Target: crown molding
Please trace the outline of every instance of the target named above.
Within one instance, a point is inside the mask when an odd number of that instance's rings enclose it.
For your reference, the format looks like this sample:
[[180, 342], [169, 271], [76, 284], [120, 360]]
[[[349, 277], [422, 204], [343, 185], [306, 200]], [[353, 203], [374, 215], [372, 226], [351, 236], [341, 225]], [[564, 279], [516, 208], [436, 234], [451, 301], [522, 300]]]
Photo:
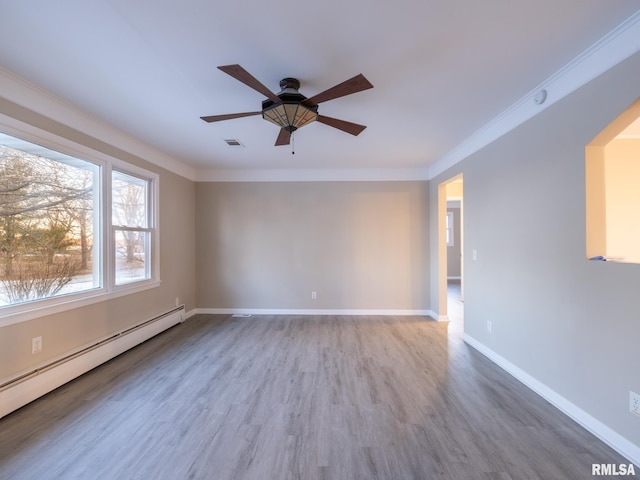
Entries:
[[[241, 182], [280, 181], [395, 181], [430, 180], [494, 141], [640, 50], [640, 10], [531, 91], [428, 167], [411, 169], [296, 169], [198, 170], [148, 145], [129, 134], [75, 107], [69, 103], [34, 85], [0, 66], [0, 90], [4, 98], [28, 109], [97, 139], [108, 138], [110, 143], [121, 149], [193, 181]], [[535, 98], [543, 89], [547, 92], [546, 99], [540, 104], [535, 102]]]
[[197, 172], [197, 182], [319, 182], [342, 181], [413, 181], [428, 180], [428, 170], [424, 168], [409, 168], [405, 169], [248, 169], [244, 170], [234, 169], [203, 170]]
[[[198, 170], [187, 165], [142, 142], [134, 137], [91, 115], [5, 69], [0, 66], [0, 89], [3, 98], [13, 103], [87, 135], [102, 141], [107, 137], [110, 144], [118, 148], [193, 181], [204, 182], [270, 182], [281, 181], [285, 182], [306, 181], [411, 181], [428, 179], [428, 170], [424, 168], [390, 169], [210, 169]], [[14, 124], [22, 126], [23, 122], [16, 119]], [[3, 115], [5, 123], [10, 121]]]
[[[640, 50], [640, 10], [613, 30], [532, 90], [465, 140], [441, 157], [429, 167], [428, 178], [432, 179], [487, 145], [491, 143], [563, 98], [636, 53]], [[546, 97], [542, 103], [536, 103], [535, 98], [542, 90], [546, 90]]]
[[18, 76], [12, 72], [0, 67], [0, 90], [2, 97], [13, 103], [94, 138], [103, 141], [108, 137], [108, 143], [118, 148], [190, 180], [195, 180], [195, 170], [191, 167], [146, 144], [133, 136], [79, 109], [71, 104]]

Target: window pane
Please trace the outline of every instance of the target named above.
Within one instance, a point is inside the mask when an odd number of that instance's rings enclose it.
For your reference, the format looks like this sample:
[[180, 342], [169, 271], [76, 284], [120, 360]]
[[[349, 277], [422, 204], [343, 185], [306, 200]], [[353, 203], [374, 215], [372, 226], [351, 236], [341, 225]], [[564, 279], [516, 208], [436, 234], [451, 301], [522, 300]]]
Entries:
[[454, 246], [454, 239], [453, 235], [454, 229], [454, 223], [453, 212], [449, 211], [451, 212], [447, 212], [446, 219], [446, 240], [447, 246]]
[[116, 226], [139, 227], [145, 228], [149, 226], [148, 215], [148, 180], [143, 179], [114, 170], [112, 173], [112, 223]]
[[100, 268], [99, 247], [93, 244], [99, 233], [98, 224], [98, 166], [0, 133], [0, 306], [12, 305], [100, 287]]
[[115, 232], [115, 261], [116, 285], [120, 285], [150, 278], [150, 272], [148, 256], [150, 250], [149, 246], [150, 232], [146, 231], [139, 231], [123, 230], [117, 229]]
[[112, 223], [114, 227], [114, 234], [115, 284], [120, 285], [149, 279], [151, 270], [150, 265], [151, 258], [150, 249], [151, 230], [149, 193], [151, 180], [114, 170], [112, 174]]

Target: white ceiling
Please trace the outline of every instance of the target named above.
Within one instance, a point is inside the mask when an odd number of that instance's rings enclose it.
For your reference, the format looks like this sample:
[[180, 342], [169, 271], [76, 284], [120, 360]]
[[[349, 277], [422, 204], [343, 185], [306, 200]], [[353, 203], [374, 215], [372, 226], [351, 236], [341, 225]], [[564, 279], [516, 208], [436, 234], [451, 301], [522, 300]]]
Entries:
[[[1, 0], [0, 66], [197, 170], [222, 169], [304, 169], [421, 168], [435, 162], [638, 11], [638, 0], [404, 0], [384, 1], [358, 0], [330, 0], [307, 2], [242, 0], [226, 1], [182, 0]], [[279, 129], [257, 116], [207, 124], [199, 116], [259, 110], [263, 96], [220, 71], [215, 66], [239, 63], [276, 94], [280, 78], [292, 76], [301, 80], [301, 92], [309, 97], [362, 72], [375, 88], [320, 104], [320, 113], [369, 126], [360, 136], [355, 137], [316, 122], [295, 133], [295, 156], [289, 147], [273, 147]], [[245, 147], [229, 147], [224, 138], [238, 138]]]

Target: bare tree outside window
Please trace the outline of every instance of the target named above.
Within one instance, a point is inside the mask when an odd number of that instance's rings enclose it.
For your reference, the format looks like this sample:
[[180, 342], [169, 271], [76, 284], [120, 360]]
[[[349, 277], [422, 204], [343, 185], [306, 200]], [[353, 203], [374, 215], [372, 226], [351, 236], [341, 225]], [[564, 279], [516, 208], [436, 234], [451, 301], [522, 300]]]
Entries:
[[58, 161], [0, 143], [0, 305], [13, 304], [41, 299], [82, 289], [93, 288], [91, 251], [93, 246], [93, 211], [94, 207], [93, 190], [98, 167], [93, 164], [61, 155], [66, 161]]
[[115, 170], [112, 175], [112, 222], [114, 230], [115, 250], [115, 268], [117, 285], [149, 278], [150, 274], [150, 266], [149, 259], [151, 231], [150, 227], [149, 194], [150, 181]]

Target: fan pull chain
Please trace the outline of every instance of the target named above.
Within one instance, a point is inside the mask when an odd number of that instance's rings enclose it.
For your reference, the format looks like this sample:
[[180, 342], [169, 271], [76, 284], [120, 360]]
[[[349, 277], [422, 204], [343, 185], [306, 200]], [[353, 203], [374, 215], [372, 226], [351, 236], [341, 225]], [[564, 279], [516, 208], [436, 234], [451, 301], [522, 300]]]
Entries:
[[292, 151], [292, 155], [295, 154], [294, 147], [294, 132], [291, 132], [291, 141]]

